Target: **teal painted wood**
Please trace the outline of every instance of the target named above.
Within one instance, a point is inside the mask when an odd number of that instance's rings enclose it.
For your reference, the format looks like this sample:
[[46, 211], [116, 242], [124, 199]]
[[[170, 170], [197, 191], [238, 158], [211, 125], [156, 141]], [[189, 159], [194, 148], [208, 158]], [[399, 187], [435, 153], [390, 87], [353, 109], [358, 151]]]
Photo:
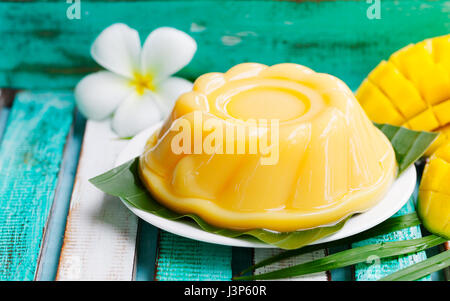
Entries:
[[[385, 259], [380, 259], [375, 257], [368, 258], [366, 263], [360, 263], [355, 266], [355, 280], [360, 281], [364, 281], [377, 280], [383, 277], [410, 265], [424, 260], [427, 258], [425, 250], [418, 253], [397, 257], [399, 258]], [[356, 247], [370, 244], [374, 244], [389, 241], [395, 241], [413, 239], [422, 237], [421, 231], [419, 226], [408, 228], [400, 231], [396, 231], [389, 234], [375, 237], [359, 242], [352, 244], [352, 247]], [[404, 215], [415, 211], [415, 207], [414, 203], [418, 194], [414, 194], [411, 198], [394, 216]], [[431, 280], [431, 276], [423, 277], [423, 280]]]
[[10, 111], [10, 109], [8, 108], [0, 108], [0, 143], [1, 143], [6, 126], [8, 118]]
[[35, 272], [41, 244], [47, 219], [53, 200], [64, 147], [72, 120], [74, 101], [71, 93], [42, 93], [22, 92], [17, 95], [10, 113], [6, 130], [0, 148], [0, 280], [34, 280]]
[[[334, 281], [349, 281], [353, 280], [353, 271], [352, 267], [342, 267], [344, 268], [340, 268], [329, 271], [331, 275], [331, 280]], [[344, 245], [340, 246], [334, 247], [326, 249], [328, 250], [328, 254], [334, 254], [351, 248], [350, 245]]]
[[283, 62], [301, 63], [319, 71], [333, 74], [344, 80], [354, 90], [372, 68], [382, 59], [387, 57], [394, 51], [410, 43], [450, 32], [448, 1], [406, 0], [381, 0], [381, 20], [371, 20], [367, 18], [368, 3], [364, 1], [309, 1], [297, 3], [293, 1], [211, 1], [205, 0], [168, 2], [164, 1], [136, 2], [124, 1], [112, 2], [94, 1], [82, 1], [81, 20], [69, 20], [66, 16], [67, 2], [57, 0], [43, 3], [22, 3], [0, 2], [0, 32], [3, 42], [0, 52], [0, 86], [30, 88], [39, 87], [54, 88], [73, 87], [80, 77], [99, 68], [89, 56], [90, 44], [103, 28], [115, 22], [124, 22], [139, 30], [142, 39], [152, 30], [160, 26], [173, 26], [191, 34], [198, 42], [198, 51], [191, 64], [180, 73], [191, 79], [203, 73], [213, 71], [223, 71], [240, 62], [250, 61], [272, 64]]
[[155, 268], [157, 252], [158, 244], [158, 235], [159, 229], [141, 219], [139, 219], [137, 239], [136, 272], [135, 281], [149, 281], [154, 280], [155, 276]]
[[[442, 252], [445, 251], [442, 247], [443, 246], [437, 246], [426, 250], [427, 259], [434, 256], [437, 255]], [[433, 281], [446, 281], [445, 274], [445, 269], [443, 270], [437, 271], [432, 273], [430, 276]]]
[[75, 120], [72, 127], [71, 132], [68, 137], [64, 152], [63, 159], [58, 179], [57, 186], [53, 203], [47, 224], [46, 231], [45, 240], [42, 244], [38, 267], [35, 279], [41, 281], [50, 281], [55, 280], [58, 266], [61, 249], [63, 242], [67, 216], [69, 209], [71, 196], [77, 169], [78, 163], [86, 122], [85, 118], [78, 112], [75, 116]]
[[230, 247], [205, 243], [181, 237], [164, 231], [160, 231], [159, 245], [155, 279], [160, 281], [169, 280], [231, 280], [232, 274], [231, 262], [232, 258], [232, 248]]
[[[239, 275], [243, 270], [254, 264], [254, 249], [252, 248], [234, 247], [232, 247], [232, 264], [231, 262], [233, 276]], [[251, 275], [251, 271], [247, 273], [243, 275]]]

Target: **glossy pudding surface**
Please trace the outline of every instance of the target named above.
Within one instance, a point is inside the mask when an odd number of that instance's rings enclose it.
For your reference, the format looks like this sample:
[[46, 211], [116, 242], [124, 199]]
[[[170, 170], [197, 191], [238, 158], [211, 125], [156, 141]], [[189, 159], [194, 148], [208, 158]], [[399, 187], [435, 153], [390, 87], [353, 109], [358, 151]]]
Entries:
[[365, 211], [375, 205], [387, 192], [394, 180], [397, 170], [394, 151], [389, 141], [370, 121], [347, 86], [340, 80], [330, 75], [317, 73], [306, 67], [294, 64], [280, 64], [269, 67], [261, 64], [246, 63], [235, 66], [225, 73], [210, 73], [197, 78], [192, 91], [181, 96], [162, 128], [148, 140], [145, 150], [140, 159], [140, 176], [149, 191], [161, 203], [175, 212], [196, 214], [209, 223], [219, 227], [239, 230], [260, 228], [283, 232], [307, 229], [335, 224], [353, 213]]

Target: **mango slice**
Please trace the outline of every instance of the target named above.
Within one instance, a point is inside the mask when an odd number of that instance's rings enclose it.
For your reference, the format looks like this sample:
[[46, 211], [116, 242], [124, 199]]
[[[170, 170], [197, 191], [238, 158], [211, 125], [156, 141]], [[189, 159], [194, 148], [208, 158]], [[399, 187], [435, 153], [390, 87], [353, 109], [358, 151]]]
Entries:
[[[429, 157], [423, 174], [419, 192], [418, 212], [426, 228], [431, 232], [450, 239], [450, 75], [450, 35], [446, 35], [429, 39], [416, 44], [409, 45], [392, 54], [388, 61], [383, 61], [369, 74], [368, 78], [364, 80], [356, 93], [356, 97], [370, 118], [374, 121], [380, 123], [400, 124], [410, 129], [439, 132], [440, 134], [424, 155]], [[392, 112], [393, 108], [397, 112]]]
[[431, 232], [444, 237], [450, 240], [450, 187], [449, 183], [450, 177], [450, 142], [447, 142], [446, 144], [438, 148], [429, 160], [424, 171], [424, 176], [421, 183], [419, 191], [419, 200], [418, 213], [423, 222], [425, 227]]
[[418, 204], [418, 211], [419, 215], [423, 222], [423, 225], [431, 232], [446, 238], [446, 239], [450, 239], [450, 195], [432, 191], [421, 191], [420, 196], [420, 201]]

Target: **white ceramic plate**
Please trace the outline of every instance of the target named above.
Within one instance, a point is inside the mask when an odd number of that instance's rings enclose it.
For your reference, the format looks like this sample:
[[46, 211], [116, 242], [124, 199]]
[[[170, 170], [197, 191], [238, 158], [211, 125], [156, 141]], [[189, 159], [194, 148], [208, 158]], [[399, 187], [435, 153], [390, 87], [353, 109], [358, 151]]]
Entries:
[[[359, 233], [373, 227], [389, 218], [394, 214], [408, 201], [414, 190], [416, 183], [416, 170], [413, 164], [396, 180], [387, 194], [376, 206], [363, 213], [355, 215], [348, 220], [341, 230], [311, 244], [315, 244], [337, 240]], [[152, 225], [169, 232], [185, 237], [197, 240], [211, 243], [231, 246], [261, 248], [273, 248], [275, 247], [261, 242], [255, 238], [250, 237], [236, 238], [231, 238], [203, 231], [196, 223], [188, 219], [174, 221], [165, 219], [134, 207], [126, 202], [123, 203], [135, 214]], [[161, 123], [145, 130], [134, 137], [119, 155], [115, 165], [117, 166], [124, 163], [140, 155], [143, 151], [146, 142], [153, 132], [160, 128]]]

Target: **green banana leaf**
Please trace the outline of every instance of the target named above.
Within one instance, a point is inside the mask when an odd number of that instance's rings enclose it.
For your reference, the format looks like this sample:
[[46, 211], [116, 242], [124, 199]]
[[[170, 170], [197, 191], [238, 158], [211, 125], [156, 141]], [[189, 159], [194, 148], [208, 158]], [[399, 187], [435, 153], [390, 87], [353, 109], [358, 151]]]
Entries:
[[[91, 179], [90, 182], [105, 193], [119, 197], [132, 206], [170, 220], [189, 219], [199, 227], [205, 231], [233, 238], [243, 236], [252, 237], [262, 242], [284, 249], [296, 249], [302, 247], [338, 231], [343, 227], [348, 218], [332, 226], [322, 227], [308, 230], [282, 233], [278, 233], [261, 229], [257, 229], [246, 231], [237, 231], [215, 227], [205, 222], [198, 216], [194, 214], [179, 214], [168, 209], [156, 201], [146, 189], [139, 178], [138, 169], [138, 157], [119, 166]], [[375, 124], [388, 138], [391, 142], [396, 154], [396, 158], [399, 166], [399, 174], [420, 158], [437, 136], [435, 133], [419, 132], [389, 125], [381, 125]]]
[[415, 131], [402, 127], [395, 126], [387, 124], [380, 124], [374, 123], [386, 136], [390, 141], [395, 152], [399, 170], [398, 173], [400, 174], [421, 157], [434, 140], [436, 139], [439, 134], [430, 132], [420, 131]]

